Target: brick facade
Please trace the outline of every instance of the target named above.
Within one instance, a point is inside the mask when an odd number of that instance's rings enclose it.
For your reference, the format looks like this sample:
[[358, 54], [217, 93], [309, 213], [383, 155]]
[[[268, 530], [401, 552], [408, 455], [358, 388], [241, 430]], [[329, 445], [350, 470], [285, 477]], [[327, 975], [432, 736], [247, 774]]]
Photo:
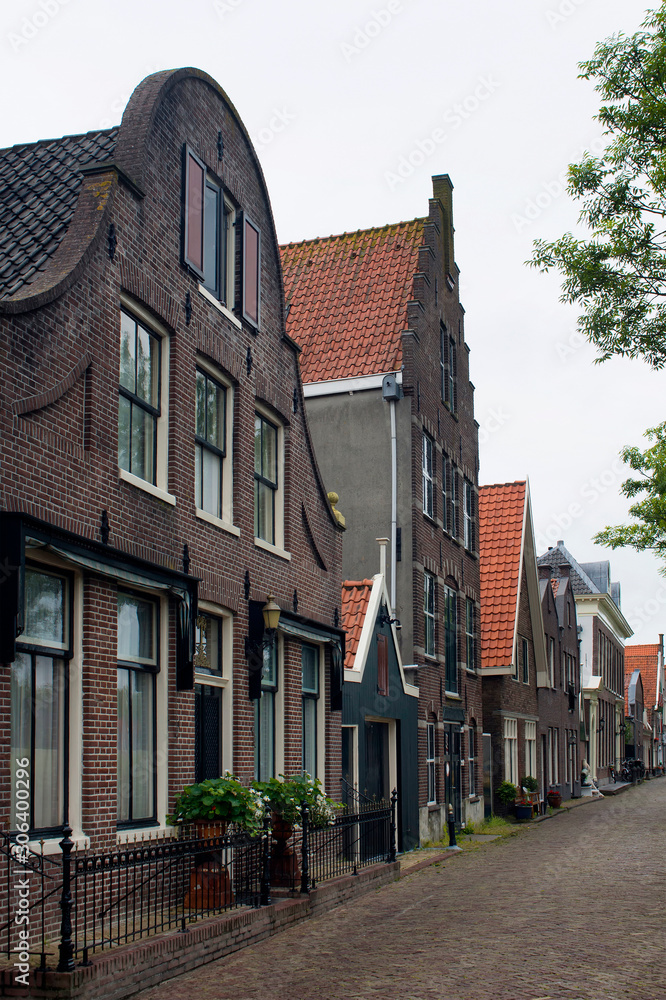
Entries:
[[[148, 77], [132, 95], [119, 129], [104, 135], [116, 144], [112, 159], [84, 169], [65, 236], [28, 282], [0, 299], [0, 515], [5, 566], [20, 533], [27, 565], [69, 581], [65, 603], [72, 622], [65, 657], [69, 676], [69, 819], [76, 837], [87, 836], [98, 845], [116, 840], [117, 594], [124, 589], [147, 600], [157, 616], [153, 763], [156, 806], [149, 825], [162, 825], [175, 793], [194, 778], [194, 693], [191, 680], [192, 652], [179, 652], [178, 616], [191, 600], [184, 642], [192, 642], [195, 600], [222, 628], [224, 673], [221, 763], [247, 783], [254, 775], [255, 725], [245, 648], [251, 601], [263, 603], [272, 594], [293, 628], [278, 637], [282, 743], [275, 748], [275, 764], [287, 774], [302, 770], [301, 632], [306, 625], [322, 656], [317, 772], [336, 796], [340, 775], [338, 623], [341, 535], [318, 472], [307, 424], [296, 348], [285, 335], [281, 270], [269, 199], [261, 170], [242, 122], [218, 84], [198, 70], [178, 70]], [[121, 308], [159, 341], [161, 373], [155, 485], [119, 471], [119, 384]], [[229, 280], [236, 292], [233, 307], [220, 308], [183, 261], [183, 146], [194, 152], [234, 208], [237, 236]], [[202, 517], [195, 504], [195, 372], [198, 363], [220, 378], [231, 412], [223, 476], [232, 476], [228, 517]], [[283, 455], [275, 502], [283, 507], [283, 528], [273, 545], [255, 543], [255, 407], [278, 427], [278, 449]], [[260, 321], [255, 325], [243, 318], [242, 222], [248, 217], [260, 232]], [[0, 820], [5, 828], [9, 819], [10, 662], [0, 676], [3, 739], [0, 754]], [[12, 571], [2, 582], [7, 614], [25, 606], [16, 573]]]

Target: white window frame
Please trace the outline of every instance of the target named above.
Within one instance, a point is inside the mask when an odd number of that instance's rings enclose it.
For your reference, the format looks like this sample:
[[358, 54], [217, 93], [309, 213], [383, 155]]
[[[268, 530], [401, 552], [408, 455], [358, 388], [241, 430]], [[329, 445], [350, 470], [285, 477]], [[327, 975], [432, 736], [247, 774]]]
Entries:
[[477, 654], [476, 633], [476, 611], [475, 602], [470, 598], [465, 598], [465, 639], [466, 661], [466, 669], [473, 672], [476, 672], [476, 658]]
[[[225, 439], [225, 454], [222, 460], [222, 478], [221, 517], [217, 517], [196, 506], [196, 486], [195, 489], [195, 511], [198, 518], [238, 537], [241, 531], [233, 522], [233, 488], [234, 462], [233, 443], [235, 394], [233, 384], [214, 364], [197, 354], [196, 367], [226, 390]], [[196, 414], [196, 399], [195, 401], [195, 416]]]
[[[285, 469], [285, 438], [284, 425], [278, 416], [268, 408], [256, 400], [255, 405], [255, 414], [270, 423], [277, 428], [277, 483], [274, 500], [275, 506], [274, 544], [255, 535], [254, 536], [255, 546], [266, 550], [286, 560], [291, 560], [291, 554], [284, 549], [284, 491]], [[255, 512], [256, 494], [253, 503], [253, 522]], [[253, 460], [253, 492], [254, 488], [254, 458]]]
[[[168, 330], [139, 303], [124, 293], [120, 295], [120, 310], [128, 313], [143, 326], [160, 339], [161, 344], [160, 355], [160, 411], [157, 420], [156, 447], [156, 480], [154, 484], [118, 466], [118, 474], [120, 479], [172, 505], [176, 505], [176, 497], [168, 492], [168, 439], [169, 417], [169, 371], [170, 339]], [[120, 322], [118, 332], [120, 342]], [[118, 389], [120, 388], [118, 375]]]
[[551, 727], [548, 730], [548, 783], [549, 787], [559, 784], [559, 729]]
[[512, 783], [517, 786], [519, 781], [518, 768], [518, 722], [517, 718], [505, 717], [503, 721], [504, 757], [504, 774], [505, 780]]
[[548, 646], [548, 661], [549, 673], [550, 687], [554, 689], [556, 687], [555, 670], [555, 639], [551, 636], [547, 636]]
[[536, 770], [537, 766], [536, 755], [536, 745], [537, 737], [535, 721], [526, 721], [524, 733], [525, 745], [525, 776], [530, 776], [537, 778]]
[[[236, 209], [217, 178], [207, 169], [204, 181], [204, 197], [207, 187], [216, 189], [219, 200], [218, 238], [216, 245], [218, 264], [219, 297], [204, 284], [205, 278], [199, 284], [199, 291], [215, 303], [238, 324], [233, 312], [235, 305], [235, 257]], [[206, 228], [205, 224], [206, 214], [204, 201], [203, 216], [204, 248], [204, 273], [205, 265]], [[225, 265], [224, 272], [219, 261], [219, 256], [224, 248]]]
[[437, 803], [436, 760], [436, 724], [428, 721], [426, 729], [426, 764], [427, 786], [427, 797], [429, 805]]
[[434, 658], [436, 655], [436, 631], [435, 627], [436, 617], [436, 584], [434, 575], [424, 570], [424, 655]]
[[475, 727], [470, 725], [468, 728], [468, 772], [469, 798], [475, 798], [477, 794], [476, 789], [476, 776], [475, 772], [476, 754], [476, 734]]
[[233, 612], [216, 604], [203, 600], [198, 600], [198, 611], [221, 622], [221, 674], [209, 673], [197, 666], [195, 649], [194, 683], [219, 688], [222, 692], [222, 773], [227, 769], [233, 771]]
[[465, 549], [471, 552], [475, 550], [474, 513], [474, 500], [472, 484], [466, 479], [464, 479], [463, 486], [463, 537]]
[[422, 487], [423, 513], [430, 518], [434, 518], [434, 495], [433, 462], [434, 443], [432, 438], [425, 432], [423, 432], [422, 447]]
[[[325, 723], [325, 648], [322, 644], [308, 642], [300, 644], [314, 647], [318, 654], [318, 685], [319, 693], [315, 701], [316, 707], [315, 711], [316, 727], [316, 774], [310, 776], [320, 780], [323, 787], [325, 783], [325, 758], [326, 754]], [[305, 698], [301, 686], [301, 726], [302, 720], [303, 702]]]

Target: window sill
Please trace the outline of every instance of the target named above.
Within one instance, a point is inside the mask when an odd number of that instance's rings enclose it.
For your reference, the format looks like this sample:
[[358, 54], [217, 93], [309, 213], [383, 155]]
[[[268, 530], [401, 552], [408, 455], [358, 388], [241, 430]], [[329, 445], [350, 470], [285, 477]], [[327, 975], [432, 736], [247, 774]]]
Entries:
[[465, 667], [466, 673], [476, 676], [477, 675], [477, 671], [475, 668]]
[[164, 490], [130, 473], [123, 469], [119, 468], [118, 471], [120, 479], [173, 506], [176, 506], [176, 497]]
[[287, 561], [291, 561], [291, 554], [284, 550], [255, 536], [254, 542], [256, 547], [260, 548], [278, 557]]
[[445, 690], [445, 697], [453, 700], [462, 701], [462, 696], [456, 692]]
[[428, 812], [442, 811], [441, 810], [441, 805], [440, 805], [436, 803], [429, 803], [427, 804]]
[[237, 537], [240, 537], [240, 529], [231, 523], [223, 520], [199, 508], [195, 508], [196, 517], [224, 531]]
[[242, 324], [233, 313], [210, 293], [203, 285], [199, 284], [198, 289], [201, 295], [239, 329], [242, 329]]
[[469, 797], [469, 802], [471, 803], [475, 803], [480, 801], [480, 796], [479, 796], [475, 794], [470, 794]]

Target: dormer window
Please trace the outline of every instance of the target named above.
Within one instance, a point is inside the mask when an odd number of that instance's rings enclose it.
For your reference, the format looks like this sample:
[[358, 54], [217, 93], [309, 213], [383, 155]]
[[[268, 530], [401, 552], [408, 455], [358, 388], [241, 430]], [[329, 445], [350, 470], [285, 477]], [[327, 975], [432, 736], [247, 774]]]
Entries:
[[185, 191], [183, 249], [183, 262], [199, 277], [202, 288], [230, 310], [234, 308], [234, 240], [235, 208], [219, 182], [195, 153], [186, 146], [184, 155]]

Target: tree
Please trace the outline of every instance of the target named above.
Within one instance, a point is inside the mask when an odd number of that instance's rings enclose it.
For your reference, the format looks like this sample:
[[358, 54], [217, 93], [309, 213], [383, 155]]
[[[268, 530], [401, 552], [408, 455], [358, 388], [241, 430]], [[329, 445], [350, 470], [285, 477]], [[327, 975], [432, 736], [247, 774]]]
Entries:
[[660, 9], [649, 13], [640, 31], [629, 38], [621, 33], [597, 45], [593, 59], [580, 65], [582, 79], [593, 79], [604, 102], [597, 116], [610, 140], [600, 158], [586, 154], [581, 163], [569, 165], [569, 195], [583, 203], [579, 220], [591, 230], [590, 239], [579, 239], [569, 233], [552, 243], [536, 240], [531, 265], [545, 271], [556, 268], [563, 274], [562, 301], [580, 305], [584, 311], [577, 321], [582, 332], [599, 350], [598, 362], [617, 355], [646, 359], [655, 369], [666, 365], [666, 2], [662, 2]]
[[655, 443], [643, 452], [637, 447], [625, 447], [621, 453], [623, 460], [640, 477], [625, 480], [620, 491], [630, 499], [641, 497], [629, 508], [629, 513], [637, 519], [636, 523], [628, 525], [608, 526], [594, 536], [593, 541], [613, 549], [626, 546], [632, 547], [639, 551], [652, 550], [661, 558], [666, 559], [666, 422], [646, 431], [645, 436]]

